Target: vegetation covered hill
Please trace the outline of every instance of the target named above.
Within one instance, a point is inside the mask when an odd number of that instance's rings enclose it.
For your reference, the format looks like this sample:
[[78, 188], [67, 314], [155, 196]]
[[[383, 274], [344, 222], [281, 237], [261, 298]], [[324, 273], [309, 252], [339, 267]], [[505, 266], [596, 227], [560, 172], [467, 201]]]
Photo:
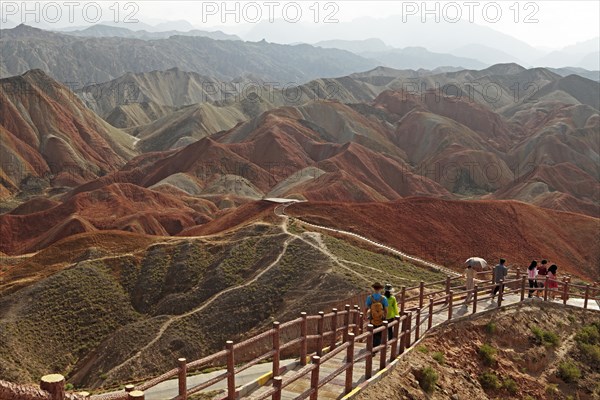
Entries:
[[[444, 279], [444, 274], [409, 265], [393, 257], [294, 226], [288, 229], [279, 224], [282, 220], [266, 217], [221, 227], [221, 232], [202, 237], [156, 238], [134, 234], [103, 233], [95, 235], [92, 247], [90, 232], [64, 239], [33, 256], [5, 258], [11, 264], [2, 266], [2, 278], [6, 277], [11, 284], [3, 286], [0, 295], [0, 376], [14, 382], [36, 382], [40, 375], [51, 372], [63, 373], [75, 387], [112, 387], [127, 381], [147, 378], [170, 369], [178, 356], [193, 360], [221, 349], [226, 340], [238, 341], [268, 327], [273, 320], [286, 321], [297, 317], [300, 310], [312, 313], [330, 308], [368, 288], [377, 279], [397, 285], [416, 285], [420, 280], [437, 281]], [[18, 272], [22, 280], [17, 283]]]

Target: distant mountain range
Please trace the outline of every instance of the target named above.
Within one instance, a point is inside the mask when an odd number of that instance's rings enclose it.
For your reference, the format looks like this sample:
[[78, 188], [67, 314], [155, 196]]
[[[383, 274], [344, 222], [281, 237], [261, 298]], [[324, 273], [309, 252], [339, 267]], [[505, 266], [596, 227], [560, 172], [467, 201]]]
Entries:
[[248, 75], [277, 82], [282, 86], [291, 83], [300, 84], [315, 78], [339, 76], [376, 67], [375, 62], [342, 50], [317, 48], [307, 45], [290, 46], [260, 42], [252, 43], [233, 40], [214, 40], [206, 37], [190, 36], [173, 36], [167, 39], [145, 40], [115, 37], [85, 38], [37, 29], [23, 24], [13, 29], [1, 30], [0, 35], [0, 51], [3, 56], [0, 62], [0, 76], [4, 77], [21, 74], [31, 69], [38, 68], [48, 72], [54, 78], [64, 82], [75, 82], [82, 86], [88, 83], [103, 82], [116, 78], [128, 72], [144, 72], [174, 68], [192, 71], [224, 80], [229, 80]]
[[441, 66], [451, 66], [472, 69], [479, 69], [484, 68], [489, 65], [478, 60], [464, 57], [458, 57], [452, 54], [431, 52], [422, 47], [408, 47], [403, 49], [399, 49], [388, 46], [381, 39], [353, 40], [334, 40], [319, 42], [313, 44], [318, 47], [343, 49], [354, 53], [366, 58], [376, 60], [378, 64], [397, 69], [434, 69]]
[[162, 31], [133, 30], [122, 27], [98, 24], [87, 28], [79, 30], [72, 30], [64, 31], [63, 33], [76, 36], [85, 37], [113, 37], [132, 38], [148, 40], [157, 39], [166, 39], [172, 36], [191, 36], [206, 37], [217, 40], [241, 40], [238, 36], [226, 34], [221, 31], [205, 31], [193, 29], [188, 31], [170, 30]]
[[[56, 79], [80, 87], [97, 82], [105, 82], [129, 72], [145, 72], [178, 68], [221, 80], [256, 78], [260, 80], [275, 80], [281, 85], [289, 83], [299, 85], [313, 79], [348, 75], [353, 72], [368, 70], [378, 65], [399, 69], [481, 69], [498, 60], [518, 61], [518, 58], [484, 45], [469, 45], [450, 53], [436, 53], [420, 47], [392, 48], [379, 39], [321, 41], [312, 46], [304, 44], [284, 45], [262, 42], [242, 42], [237, 36], [216, 32], [193, 30], [186, 32], [133, 30], [118, 26], [100, 25], [62, 33], [45, 31], [23, 25], [1, 31], [0, 50], [4, 56], [0, 62], [0, 77], [17, 75], [34, 68], [43, 69]], [[562, 76], [574, 73], [593, 80], [600, 80], [600, 72], [574, 67], [554, 68]], [[591, 46], [587, 45], [568, 50], [581, 52]]]

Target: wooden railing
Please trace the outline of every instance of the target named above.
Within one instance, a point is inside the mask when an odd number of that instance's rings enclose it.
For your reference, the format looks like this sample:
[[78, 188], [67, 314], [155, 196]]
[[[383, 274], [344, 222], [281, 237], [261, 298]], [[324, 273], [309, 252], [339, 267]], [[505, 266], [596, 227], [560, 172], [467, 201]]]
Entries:
[[[360, 306], [365, 304], [368, 292], [352, 297], [355, 306], [346, 303], [341, 311], [335, 308], [329, 313], [320, 312], [316, 315], [301, 313], [300, 317], [284, 323], [274, 322], [269, 330], [239, 343], [226, 342], [225, 349], [209, 356], [190, 362], [183, 358], [177, 359], [177, 367], [139, 385], [127, 385], [124, 391], [90, 396], [84, 392], [71, 398], [100, 400], [143, 399], [145, 391], [167, 380], [177, 377], [179, 394], [173, 400], [185, 400], [193, 394], [200, 392], [221, 381], [226, 381], [227, 388], [223, 399], [237, 399], [240, 389], [236, 383], [236, 375], [261, 362], [269, 360], [271, 364], [272, 387], [255, 399], [280, 399], [282, 390], [292, 383], [310, 374], [310, 389], [299, 395], [298, 399], [316, 399], [320, 388], [341, 374], [345, 374], [345, 394], [352, 390], [354, 367], [357, 363], [365, 363], [365, 380], [372, 376], [374, 358], [379, 357], [380, 370], [403, 353], [432, 328], [434, 314], [447, 315], [446, 320], [452, 320], [455, 303], [471, 295], [472, 313], [476, 313], [478, 304], [493, 297], [492, 289], [499, 284], [491, 283], [490, 271], [477, 273], [475, 288], [466, 291], [462, 278], [449, 276], [444, 280], [430, 283], [420, 282], [418, 286], [401, 288], [396, 295], [401, 315], [377, 328], [367, 323]], [[583, 309], [587, 309], [590, 301], [600, 300], [598, 289], [589, 285], [577, 285], [570, 282], [570, 278], [566, 277], [561, 281], [552, 281], [546, 277], [543, 290], [543, 299], [556, 295], [561, 297], [564, 305], [572, 296], [584, 299]], [[525, 294], [529, 289], [526, 275], [518, 270], [509, 274], [499, 286], [497, 306], [501, 307], [508, 289], [520, 295], [520, 301], [525, 300]], [[201, 369], [213, 365], [226, 365], [226, 370], [207, 381], [192, 387], [187, 387], [187, 372]], [[301, 369], [281, 376], [280, 362], [282, 355], [298, 358]], [[342, 352], [346, 354], [343, 363], [326, 377], [320, 378], [320, 366], [330, 361]], [[64, 400], [64, 379], [53, 386], [46, 383], [43, 376], [41, 386], [57, 400]], [[373, 347], [373, 336], [381, 331], [381, 340], [380, 346]], [[364, 352], [355, 355], [356, 342], [366, 347]], [[240, 365], [240, 361], [257, 352], [261, 353]], [[556, 282], [558, 288], [552, 289], [547, 286], [551, 282]], [[388, 340], [388, 327], [393, 331], [392, 338]]]

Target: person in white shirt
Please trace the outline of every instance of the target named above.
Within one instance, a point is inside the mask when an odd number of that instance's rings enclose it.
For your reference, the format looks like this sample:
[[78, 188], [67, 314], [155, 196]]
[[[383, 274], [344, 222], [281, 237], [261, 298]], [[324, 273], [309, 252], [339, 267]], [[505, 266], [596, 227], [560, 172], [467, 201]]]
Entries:
[[537, 288], [537, 277], [538, 273], [537, 266], [537, 261], [533, 260], [528, 268], [528, 276], [529, 286], [530, 288], [528, 298], [532, 298], [535, 291], [534, 287], [535, 288]]
[[[475, 272], [471, 265], [469, 263], [463, 274], [466, 280], [466, 289], [467, 291], [475, 289], [474, 288], [474, 280]], [[465, 301], [464, 305], [468, 307], [468, 305], [473, 295], [473, 292], [468, 292]]]

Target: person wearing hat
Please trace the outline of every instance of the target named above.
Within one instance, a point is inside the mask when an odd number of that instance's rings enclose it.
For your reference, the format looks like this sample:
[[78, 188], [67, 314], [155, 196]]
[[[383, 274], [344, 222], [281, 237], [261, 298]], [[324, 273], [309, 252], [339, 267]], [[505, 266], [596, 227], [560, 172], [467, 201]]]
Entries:
[[[378, 282], [371, 285], [375, 292], [368, 296], [366, 302], [367, 309], [366, 310], [366, 314], [371, 324], [376, 328], [382, 325], [387, 316], [388, 300], [381, 294], [381, 290], [385, 287]], [[373, 334], [373, 346], [376, 347], [381, 344], [381, 332]]]
[[[388, 302], [387, 315], [387, 321], [391, 323], [394, 321], [395, 317], [399, 315], [399, 312], [396, 298], [392, 294], [393, 288], [391, 284], [387, 283], [384, 289], [384, 296]], [[388, 340], [391, 340], [393, 337], [393, 326], [388, 329]]]

